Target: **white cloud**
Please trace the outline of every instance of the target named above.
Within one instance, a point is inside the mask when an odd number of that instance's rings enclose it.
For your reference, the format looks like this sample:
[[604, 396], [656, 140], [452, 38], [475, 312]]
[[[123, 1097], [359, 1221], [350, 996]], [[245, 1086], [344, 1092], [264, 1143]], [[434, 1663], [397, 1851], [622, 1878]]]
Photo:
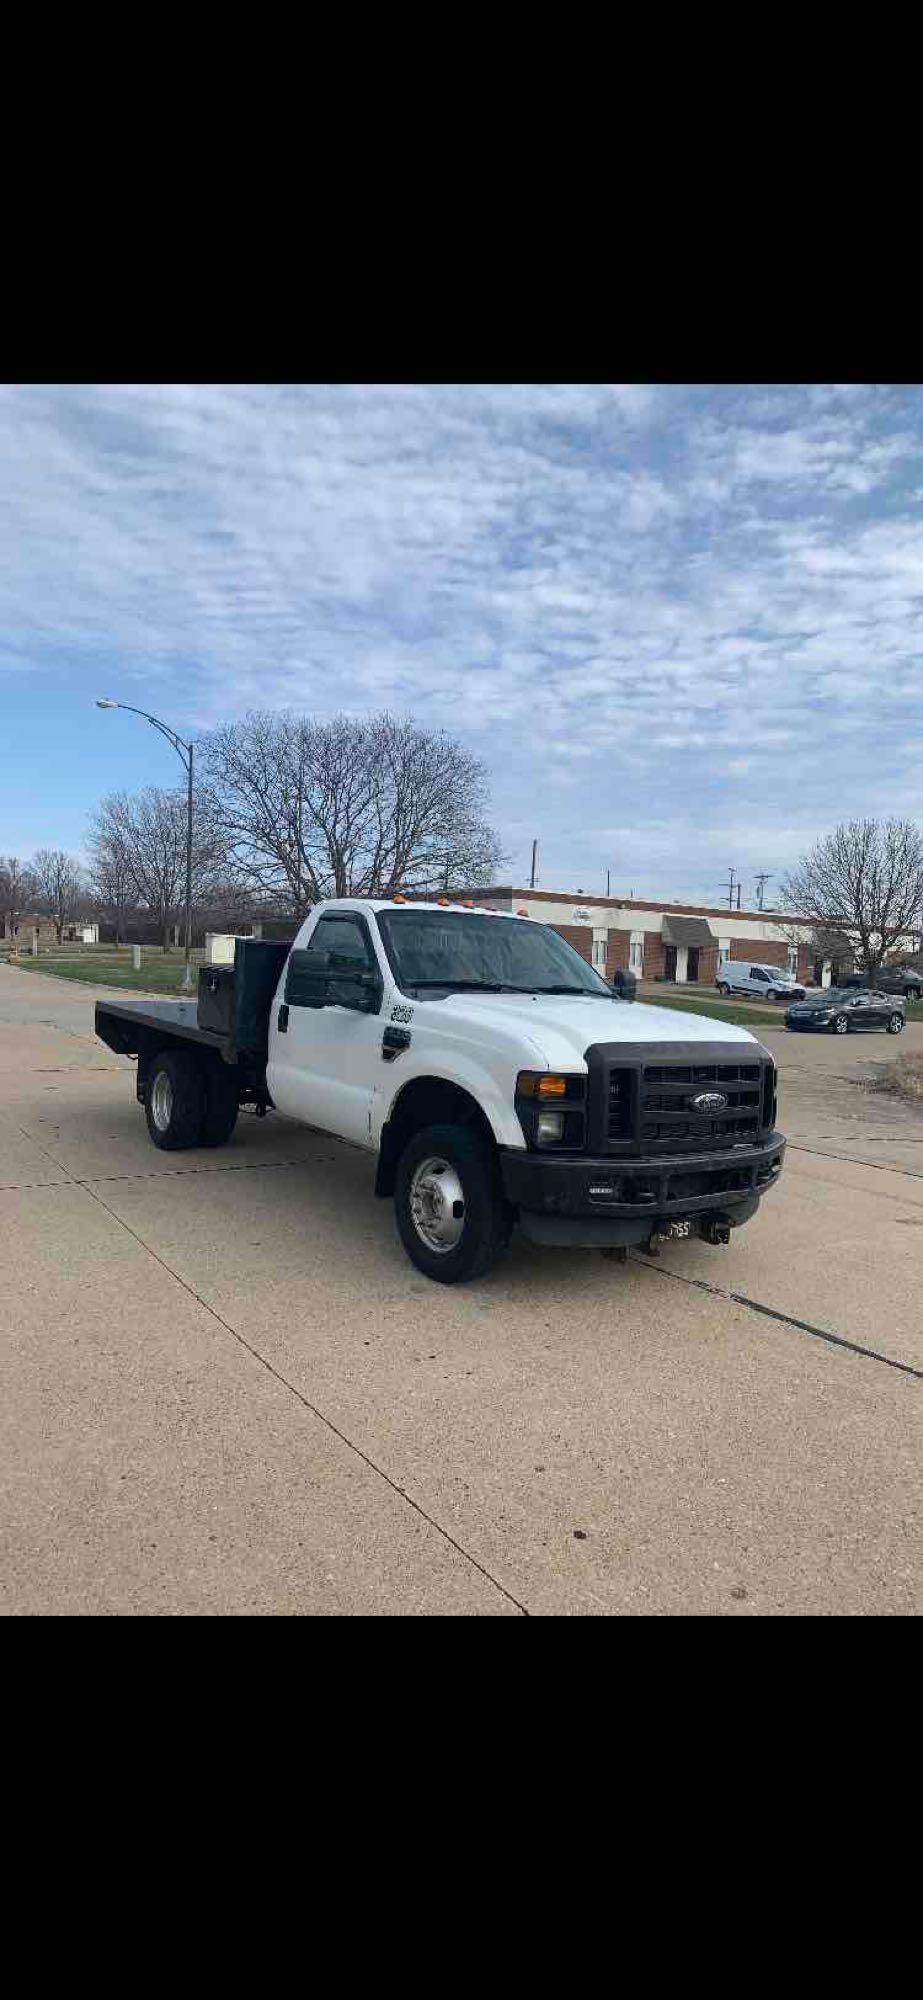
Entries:
[[739, 842], [739, 865], [769, 866], [859, 798], [875, 810], [908, 808], [908, 747], [922, 726], [923, 530], [918, 511], [922, 442], [919, 392], [786, 389], [707, 391], [588, 385], [483, 387], [11, 389], [0, 392], [0, 668], [40, 674], [65, 654], [81, 687], [102, 661], [197, 728], [258, 702], [356, 710], [387, 703], [463, 733], [491, 762], [498, 819], [516, 835], [531, 822], [563, 887], [584, 854], [603, 853], [588, 828], [610, 804], [631, 803], [618, 835], [624, 849], [668, 872]]

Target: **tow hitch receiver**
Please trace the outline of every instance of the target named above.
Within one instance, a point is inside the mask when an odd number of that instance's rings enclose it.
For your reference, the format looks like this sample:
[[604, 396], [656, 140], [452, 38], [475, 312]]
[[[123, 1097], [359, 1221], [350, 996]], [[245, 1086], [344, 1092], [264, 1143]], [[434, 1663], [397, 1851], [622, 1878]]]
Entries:
[[704, 1239], [714, 1245], [728, 1245], [730, 1240], [730, 1224], [720, 1221], [710, 1221], [703, 1231]]

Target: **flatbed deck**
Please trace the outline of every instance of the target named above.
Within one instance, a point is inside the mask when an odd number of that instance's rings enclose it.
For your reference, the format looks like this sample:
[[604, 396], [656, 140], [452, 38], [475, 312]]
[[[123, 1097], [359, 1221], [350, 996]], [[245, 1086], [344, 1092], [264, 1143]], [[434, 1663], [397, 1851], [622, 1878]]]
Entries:
[[216, 1032], [202, 1028], [197, 1021], [197, 1001], [128, 999], [97, 1001], [95, 1011], [95, 1032], [114, 1052], [138, 1054], [143, 1036], [140, 1031], [162, 1031], [217, 1050], [224, 1054], [228, 1053], [228, 1040]]

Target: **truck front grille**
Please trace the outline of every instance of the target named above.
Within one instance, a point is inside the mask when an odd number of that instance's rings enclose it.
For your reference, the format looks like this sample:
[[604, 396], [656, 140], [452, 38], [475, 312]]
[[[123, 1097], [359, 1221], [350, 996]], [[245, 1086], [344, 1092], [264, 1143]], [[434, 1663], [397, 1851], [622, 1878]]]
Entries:
[[[761, 1119], [762, 1064], [714, 1062], [698, 1064], [669, 1063], [645, 1064], [641, 1077], [640, 1138], [642, 1152], [712, 1149], [721, 1145], [755, 1141], [759, 1135]], [[697, 1110], [692, 1100], [705, 1093], [721, 1093], [728, 1102], [720, 1111]]]
[[[757, 1141], [762, 1131], [773, 1129], [773, 1069], [763, 1062], [715, 1061], [710, 1062], [652, 1061], [633, 1066], [611, 1065], [607, 1080], [605, 1131], [608, 1144], [620, 1147], [633, 1140], [643, 1155], [701, 1151]], [[727, 1101], [721, 1109], [696, 1108], [693, 1100], [705, 1093], [720, 1093]]]
[[633, 1093], [632, 1086], [634, 1073], [631, 1069], [614, 1067], [609, 1071], [607, 1109], [607, 1135], [610, 1140], [626, 1140], [632, 1137], [633, 1111]]

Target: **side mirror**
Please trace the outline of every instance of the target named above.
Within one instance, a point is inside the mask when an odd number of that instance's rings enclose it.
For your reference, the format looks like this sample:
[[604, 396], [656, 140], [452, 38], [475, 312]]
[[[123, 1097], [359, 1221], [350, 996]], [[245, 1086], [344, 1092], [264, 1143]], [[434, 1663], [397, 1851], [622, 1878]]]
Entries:
[[377, 1013], [381, 997], [381, 982], [375, 973], [365, 971], [352, 973], [334, 972], [328, 973], [326, 997], [322, 1004], [338, 1005], [350, 1010], [365, 1013]]
[[283, 998], [285, 1004], [320, 1009], [332, 1004], [360, 1012], [377, 1012], [381, 1002], [382, 982], [376, 972], [356, 969], [338, 953], [300, 949], [292, 951], [289, 957]]
[[286, 1004], [307, 1007], [322, 1007], [326, 1004], [329, 954], [298, 949], [291, 952], [288, 960], [284, 993], [284, 1000]]

